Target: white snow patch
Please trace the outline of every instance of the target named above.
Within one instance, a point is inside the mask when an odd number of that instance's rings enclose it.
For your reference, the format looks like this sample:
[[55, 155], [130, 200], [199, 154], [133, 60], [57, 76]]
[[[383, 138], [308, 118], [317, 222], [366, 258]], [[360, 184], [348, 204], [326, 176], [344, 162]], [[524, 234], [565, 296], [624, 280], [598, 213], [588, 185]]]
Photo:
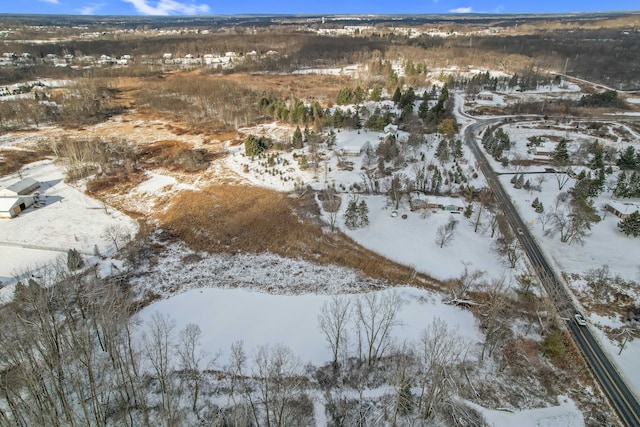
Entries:
[[151, 172], [146, 172], [147, 176], [149, 176], [149, 179], [141, 183], [137, 187], [137, 191], [143, 193], [155, 193], [167, 187], [171, 187], [175, 185], [177, 181], [172, 177]]
[[[226, 362], [231, 344], [242, 340], [245, 348], [251, 351], [264, 344], [285, 344], [305, 363], [310, 362], [319, 366], [331, 360], [331, 355], [318, 324], [318, 316], [324, 303], [332, 297], [325, 295], [308, 294], [300, 295], [275, 295], [243, 289], [204, 288], [191, 290], [152, 304], [141, 311], [137, 317], [146, 324], [156, 312], [166, 314], [175, 320], [176, 332], [191, 323], [197, 324], [203, 332], [203, 349], [212, 355], [221, 354], [221, 361]], [[461, 336], [472, 342], [483, 340], [473, 313], [436, 301], [433, 292], [411, 288], [400, 288], [393, 290], [379, 291], [382, 295], [397, 291], [404, 303], [399, 313], [400, 325], [395, 327], [393, 334], [396, 341], [412, 340], [417, 342], [420, 333], [436, 318], [444, 319], [450, 328], [456, 329]], [[358, 295], [346, 295], [354, 302]]]
[[[491, 249], [492, 240], [481, 232], [475, 233], [471, 221], [460, 213], [454, 214], [441, 210], [421, 212], [412, 212], [407, 209], [400, 209], [396, 217], [391, 216], [393, 209], [387, 206], [387, 199], [383, 196], [360, 197], [365, 200], [369, 208], [369, 225], [363, 228], [352, 230], [342, 226], [344, 232], [360, 244], [390, 259], [412, 267], [421, 272], [427, 273], [439, 279], [445, 279], [458, 276], [464, 268], [463, 262], [469, 263], [469, 269], [489, 272], [492, 277], [502, 277], [508, 268]], [[435, 239], [438, 228], [448, 222], [451, 217], [459, 221], [455, 230], [453, 240], [450, 245], [440, 248]], [[348, 204], [348, 200], [343, 200], [340, 211], [343, 215]], [[407, 215], [407, 219], [402, 219], [403, 214]]]
[[583, 416], [573, 401], [565, 396], [559, 396], [558, 399], [559, 406], [544, 408], [529, 409], [511, 413], [503, 411], [488, 409], [468, 401], [466, 403], [478, 411], [483, 415], [490, 426], [495, 427], [510, 427], [514, 426], [523, 427], [580, 427], [585, 425]]

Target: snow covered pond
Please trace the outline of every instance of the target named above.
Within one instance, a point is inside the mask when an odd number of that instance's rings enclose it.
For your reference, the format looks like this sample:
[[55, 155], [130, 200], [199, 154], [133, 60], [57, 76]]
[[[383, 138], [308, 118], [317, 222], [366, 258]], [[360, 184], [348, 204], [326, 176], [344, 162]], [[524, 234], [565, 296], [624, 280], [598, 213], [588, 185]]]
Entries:
[[[155, 313], [165, 314], [175, 321], [175, 333], [190, 323], [198, 325], [202, 331], [202, 347], [210, 355], [220, 354], [219, 363], [226, 364], [231, 345], [238, 341], [243, 341], [244, 346], [250, 353], [262, 344], [286, 344], [303, 363], [311, 363], [319, 367], [332, 359], [322, 332], [318, 325], [318, 316], [324, 303], [330, 300], [332, 296], [311, 294], [295, 295], [275, 295], [243, 289], [204, 288], [191, 290], [154, 303], [140, 312], [138, 318], [143, 322], [142, 331]], [[411, 288], [400, 288], [395, 290], [378, 291], [383, 295], [396, 291], [404, 302], [398, 314], [400, 325], [396, 326], [392, 335], [397, 342], [418, 340], [421, 332], [436, 318], [444, 320], [451, 329], [457, 329], [457, 333], [472, 344], [483, 340], [473, 313], [440, 302], [432, 292]], [[358, 295], [345, 296], [354, 303]]]

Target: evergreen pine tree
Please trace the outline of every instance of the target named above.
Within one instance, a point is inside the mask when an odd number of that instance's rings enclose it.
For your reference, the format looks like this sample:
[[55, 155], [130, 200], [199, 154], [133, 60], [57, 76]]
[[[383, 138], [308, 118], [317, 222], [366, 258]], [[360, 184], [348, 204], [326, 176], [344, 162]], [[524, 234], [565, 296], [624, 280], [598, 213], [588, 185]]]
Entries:
[[618, 227], [625, 235], [630, 236], [636, 237], [640, 236], [640, 211], [636, 211], [618, 223]]
[[302, 133], [299, 126], [297, 126], [294, 132], [292, 139], [292, 143], [293, 147], [297, 149], [302, 148], [303, 144], [303, 138]]
[[537, 208], [540, 203], [538, 197], [536, 197], [533, 201], [531, 205], [533, 208]]
[[369, 223], [368, 215], [369, 211], [368, 206], [365, 201], [366, 200], [361, 200], [357, 208], [358, 222], [359, 226], [367, 226]]
[[356, 198], [352, 198], [349, 202], [344, 216], [345, 218], [345, 224], [349, 229], [354, 229], [358, 227], [358, 206]]
[[630, 144], [625, 150], [619, 153], [619, 157], [617, 161], [617, 165], [624, 169], [635, 169], [638, 164], [638, 160], [635, 152], [635, 148]]
[[443, 163], [449, 160], [449, 147], [447, 141], [443, 138], [438, 145], [438, 146], [436, 150], [436, 157], [441, 161], [439, 162]]
[[542, 203], [541, 202], [536, 206], [535, 211], [537, 213], [542, 213], [544, 212], [544, 208]]
[[431, 192], [436, 195], [440, 193], [441, 186], [442, 182], [442, 176], [438, 168], [436, 167], [433, 174], [431, 185]]
[[628, 190], [629, 196], [627, 197], [640, 197], [640, 176], [635, 170], [631, 175], [629, 181]]
[[604, 168], [604, 151], [602, 147], [598, 145], [594, 148], [594, 152], [593, 154], [594, 156], [590, 163], [591, 170], [592, 169], [599, 169]]
[[77, 250], [72, 248], [68, 250], [67, 255], [67, 265], [70, 271], [74, 271], [80, 269], [84, 264], [81, 254]]
[[369, 98], [371, 101], [375, 102], [379, 102], [381, 98], [382, 91], [382, 87], [378, 84], [375, 84], [370, 93]]
[[516, 182], [514, 186], [514, 188], [519, 189], [523, 188], [524, 182], [524, 175], [522, 174], [520, 174], [516, 180]]
[[629, 193], [626, 171], [623, 171], [619, 174], [617, 183], [615, 188], [613, 194], [616, 198], [627, 197]]
[[567, 146], [567, 141], [563, 138], [557, 145], [552, 155], [552, 158], [555, 164], [561, 166], [567, 165], [569, 162], [569, 156]]
[[468, 204], [465, 209], [464, 211], [464, 215], [466, 218], [470, 218], [473, 212], [473, 209], [472, 204]]
[[392, 101], [397, 104], [400, 100], [402, 96], [402, 94], [399, 87], [396, 87], [396, 88], [392, 97]]

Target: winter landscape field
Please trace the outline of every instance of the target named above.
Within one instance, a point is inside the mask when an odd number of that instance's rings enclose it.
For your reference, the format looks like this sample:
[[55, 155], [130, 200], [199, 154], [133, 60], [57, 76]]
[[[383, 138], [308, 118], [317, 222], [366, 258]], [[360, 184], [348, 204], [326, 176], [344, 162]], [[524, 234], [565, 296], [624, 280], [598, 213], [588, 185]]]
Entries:
[[[588, 65], [536, 52], [541, 33], [561, 52], [564, 37], [583, 32], [606, 48], [611, 39], [625, 45], [638, 36], [638, 14], [586, 17], [558, 30], [559, 20], [527, 20], [521, 27], [495, 20], [493, 34], [478, 33], [479, 22], [452, 23], [414, 24], [412, 32], [382, 20], [369, 24], [319, 19], [303, 25], [294, 17], [256, 27], [253, 21], [178, 24], [169, 19], [156, 29], [107, 21], [64, 27], [0, 15], [3, 50], [0, 79], [0, 223], [0, 296], [4, 329], [1, 333], [0, 425], [427, 426], [591, 426], [640, 424], [637, 414], [623, 414], [582, 349], [577, 333], [592, 336], [630, 391], [624, 398], [632, 409], [640, 394], [640, 288], [640, 132], [638, 83], [622, 71], [598, 78]], [[502, 36], [531, 46], [532, 55], [493, 45]], [[11, 191], [34, 181], [38, 187], [22, 194]], [[534, 244], [554, 274], [542, 269]], [[500, 198], [495, 188], [503, 189], [515, 213]]]

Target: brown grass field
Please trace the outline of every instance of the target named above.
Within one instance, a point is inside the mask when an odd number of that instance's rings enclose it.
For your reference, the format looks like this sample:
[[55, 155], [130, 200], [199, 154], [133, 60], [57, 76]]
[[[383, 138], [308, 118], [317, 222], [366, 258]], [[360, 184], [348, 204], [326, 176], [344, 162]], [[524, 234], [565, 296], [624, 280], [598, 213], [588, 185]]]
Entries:
[[426, 275], [416, 274], [413, 269], [393, 262], [358, 245], [341, 233], [330, 233], [324, 230], [318, 220], [318, 208], [312, 194], [301, 198], [261, 188], [236, 185], [212, 185], [201, 191], [184, 191], [173, 198], [167, 210], [159, 215], [160, 225], [168, 230], [176, 238], [187, 243], [191, 248], [212, 253], [233, 253], [246, 252], [250, 253], [271, 252], [287, 257], [303, 258], [317, 263], [342, 265], [360, 270], [367, 276], [386, 279], [393, 283], [410, 283], [420, 286], [439, 288], [440, 282]]

